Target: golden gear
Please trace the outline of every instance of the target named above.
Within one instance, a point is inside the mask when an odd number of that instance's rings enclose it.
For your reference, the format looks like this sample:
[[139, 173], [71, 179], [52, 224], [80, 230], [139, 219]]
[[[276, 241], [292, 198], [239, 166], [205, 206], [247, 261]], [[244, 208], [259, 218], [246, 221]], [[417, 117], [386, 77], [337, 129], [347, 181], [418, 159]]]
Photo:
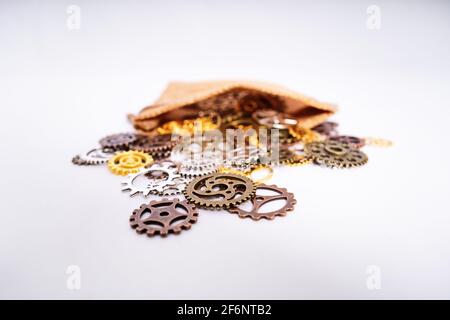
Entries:
[[365, 144], [368, 145], [380, 147], [389, 147], [393, 146], [393, 142], [389, 140], [381, 138], [365, 137], [364, 140], [365, 140]]
[[307, 156], [311, 157], [316, 164], [323, 165], [330, 167], [347, 168], [364, 165], [368, 160], [367, 155], [358, 149], [348, 144], [342, 143], [335, 141], [325, 141], [323, 142], [313, 142], [305, 145], [304, 149]]
[[289, 133], [296, 139], [304, 143], [309, 143], [317, 141], [321, 141], [325, 139], [318, 133], [312, 130], [304, 128], [297, 126], [294, 127], [290, 127], [289, 129]]
[[152, 157], [148, 154], [143, 152], [137, 151], [127, 151], [118, 153], [114, 156], [108, 161], [108, 167], [113, 174], [120, 175], [124, 176], [129, 174], [136, 173], [142, 168], [152, 165], [154, 161]]
[[300, 166], [304, 165], [309, 164], [312, 162], [312, 158], [309, 157], [304, 155], [295, 155], [295, 156], [291, 158], [291, 160], [285, 163], [288, 166]]
[[220, 126], [216, 123], [214, 123], [213, 119], [209, 117], [202, 117], [194, 119], [188, 119], [181, 121], [170, 121], [165, 123], [155, 130], [160, 134], [172, 134], [172, 133], [184, 135], [190, 135], [194, 134], [194, 132], [198, 131], [203, 132], [213, 130], [218, 128]]
[[[253, 180], [254, 183], [258, 185], [259, 184], [266, 182], [272, 178], [273, 174], [273, 168], [270, 166], [266, 164], [259, 164], [252, 167], [248, 170], [246, 172], [246, 176]], [[266, 173], [263, 177], [259, 178], [253, 178], [253, 174], [261, 171], [266, 171]]]

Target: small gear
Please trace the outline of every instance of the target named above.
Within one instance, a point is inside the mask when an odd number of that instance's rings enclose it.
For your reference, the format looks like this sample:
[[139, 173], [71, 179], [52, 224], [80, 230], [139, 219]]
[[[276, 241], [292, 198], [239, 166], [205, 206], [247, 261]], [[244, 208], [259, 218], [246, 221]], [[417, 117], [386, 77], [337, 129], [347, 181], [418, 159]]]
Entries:
[[[180, 194], [186, 185], [186, 181], [178, 174], [177, 166], [173, 163], [169, 161], [162, 162], [155, 163], [148, 168], [140, 171], [138, 173], [131, 175], [122, 183], [123, 185], [122, 191], [129, 191], [131, 196], [141, 193], [146, 197], [151, 194], [164, 195]], [[143, 178], [143, 182], [141, 178]]]
[[108, 161], [115, 153], [113, 150], [109, 149], [96, 148], [89, 151], [84, 154], [76, 155], [72, 160], [73, 163], [79, 165], [97, 165], [107, 163]]
[[150, 166], [153, 162], [153, 158], [149, 155], [143, 152], [135, 151], [123, 151], [125, 152], [120, 152], [113, 156], [108, 162], [108, 166], [111, 172], [117, 175], [126, 175], [136, 173], [142, 168]]
[[252, 197], [255, 192], [255, 185], [250, 179], [242, 175], [226, 173], [216, 173], [199, 177], [194, 179], [189, 183], [184, 191], [185, 196], [188, 201], [196, 205], [210, 209], [227, 208], [231, 206], [235, 206]]
[[163, 135], [158, 135], [151, 137], [142, 137], [138, 139], [131, 145], [131, 149], [148, 153], [153, 156], [155, 156], [159, 158], [164, 155], [169, 151], [173, 149], [179, 142], [179, 137], [171, 134], [161, 134]]
[[99, 143], [103, 148], [107, 148], [115, 150], [127, 150], [130, 145], [138, 139], [138, 135], [137, 137], [134, 133], [121, 133], [117, 134], [111, 135], [105, 137], [101, 139]]
[[297, 124], [298, 120], [288, 116], [288, 115], [273, 109], [258, 109], [253, 112], [252, 117], [258, 124], [269, 128], [286, 129]]
[[225, 150], [223, 154], [224, 154], [224, 162], [223, 160], [224, 165], [229, 167], [241, 169], [246, 168], [250, 166], [258, 163], [260, 158], [260, 150], [257, 146], [246, 145], [246, 146], [231, 148]]
[[176, 153], [171, 155], [172, 160], [180, 165], [179, 169], [179, 173], [184, 177], [196, 177], [205, 175], [213, 173], [217, 171], [220, 162], [216, 154], [212, 153], [205, 152], [203, 153], [196, 153], [190, 154]]
[[305, 152], [307, 156], [311, 157], [316, 164], [323, 165], [330, 167], [346, 168], [364, 165], [368, 160], [367, 155], [358, 149], [351, 146], [351, 145], [334, 141], [325, 141], [323, 142], [314, 142], [305, 145]]
[[[242, 218], [246, 218], [248, 217], [256, 221], [257, 221], [263, 218], [266, 219], [271, 220], [278, 216], [285, 216], [288, 212], [293, 210], [296, 203], [296, 201], [293, 194], [288, 192], [285, 188], [280, 188], [275, 185], [269, 185], [261, 184], [256, 187], [256, 193], [260, 190], [267, 190], [276, 194], [272, 195], [259, 195], [257, 194], [250, 200], [252, 203], [252, 207], [250, 211], [246, 211], [235, 206], [228, 209], [228, 212], [238, 214]], [[276, 210], [268, 212], [262, 212], [261, 208], [265, 205], [270, 202], [276, 201], [279, 200], [284, 200], [285, 202], [284, 206]]]
[[338, 128], [338, 123], [327, 121], [329, 122], [325, 122], [312, 128], [312, 130], [324, 136], [329, 137], [336, 136], [338, 135], [337, 126]]
[[333, 136], [328, 139], [331, 141], [335, 141], [348, 144], [357, 148], [361, 148], [362, 147], [365, 145], [365, 139], [360, 138], [353, 136], [341, 135], [337, 135], [339, 136]]
[[312, 130], [304, 128], [298, 126], [294, 126], [296, 127], [289, 128], [289, 133], [298, 141], [300, 141], [304, 143], [309, 143], [311, 142], [323, 140], [323, 138], [316, 132]]
[[149, 236], [159, 235], [164, 237], [171, 233], [177, 234], [184, 230], [188, 230], [197, 221], [198, 213], [194, 205], [190, 204], [186, 201], [182, 201], [178, 199], [167, 199], [165, 198], [159, 201], [151, 201], [150, 203], [141, 205], [139, 209], [134, 210], [130, 218], [130, 226], [135, 229], [137, 233], [141, 234], [145, 233]]

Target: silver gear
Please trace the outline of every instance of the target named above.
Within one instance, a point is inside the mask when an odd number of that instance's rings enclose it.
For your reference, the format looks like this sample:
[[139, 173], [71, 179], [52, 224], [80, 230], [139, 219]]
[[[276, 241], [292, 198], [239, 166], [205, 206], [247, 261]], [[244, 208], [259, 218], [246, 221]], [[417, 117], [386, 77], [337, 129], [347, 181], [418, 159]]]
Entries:
[[74, 157], [72, 160], [73, 163], [79, 165], [97, 165], [106, 163], [115, 153], [112, 149], [109, 149], [95, 148], [83, 154], [80, 154]]
[[[179, 173], [176, 165], [170, 161], [164, 161], [153, 164], [152, 166], [128, 177], [123, 183], [122, 181], [123, 186], [122, 191], [129, 191], [131, 196], [141, 193], [146, 197], [151, 194], [163, 195], [167, 195], [179, 193], [183, 190], [185, 182]], [[144, 185], [140, 186], [136, 185], [136, 181], [139, 176], [144, 176], [148, 179]], [[150, 178], [149, 174], [156, 171], [161, 172], [164, 176], [164, 178]]]
[[217, 171], [219, 166], [221, 162], [219, 158], [216, 153], [210, 152], [201, 153], [185, 154], [181, 153], [173, 154], [171, 158], [179, 164], [179, 171], [180, 175], [184, 177], [189, 178], [200, 176], [213, 173]]

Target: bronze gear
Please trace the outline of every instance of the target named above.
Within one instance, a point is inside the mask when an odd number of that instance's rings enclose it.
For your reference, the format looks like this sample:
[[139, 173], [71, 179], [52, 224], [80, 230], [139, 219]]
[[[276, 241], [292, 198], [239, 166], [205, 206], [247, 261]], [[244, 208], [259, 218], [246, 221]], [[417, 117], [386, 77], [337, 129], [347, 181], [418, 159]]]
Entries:
[[334, 141], [324, 141], [322, 142], [313, 142], [305, 145], [304, 149], [307, 156], [311, 157], [316, 164], [323, 165], [330, 167], [346, 168], [364, 165], [368, 160], [367, 155], [358, 149], [351, 146], [351, 145]]
[[[239, 215], [239, 217], [244, 218], [248, 217], [256, 221], [262, 219], [262, 218], [270, 220], [274, 219], [277, 216], [285, 216], [288, 211], [293, 211], [296, 201], [293, 194], [288, 192], [285, 188], [280, 188], [275, 185], [269, 185], [261, 184], [256, 187], [256, 192], [259, 190], [268, 190], [277, 194], [275, 195], [260, 195], [256, 194], [251, 200], [253, 206], [250, 211], [245, 211], [235, 206], [228, 209], [229, 213], [235, 213]], [[277, 200], [284, 200], [286, 201], [285, 205], [281, 208], [270, 212], [260, 212], [261, 207], [268, 203]]]
[[171, 233], [177, 234], [184, 230], [190, 229], [191, 225], [197, 221], [198, 213], [194, 205], [187, 203], [187, 201], [181, 201], [178, 199], [170, 199], [164, 198], [159, 201], [154, 200], [147, 204], [141, 205], [139, 209], [134, 210], [130, 218], [130, 226], [135, 229], [137, 233], [141, 234], [145, 233], [149, 236], [159, 235], [164, 237]]
[[186, 199], [197, 206], [211, 209], [226, 208], [240, 204], [253, 196], [255, 191], [255, 184], [248, 178], [246, 176], [228, 173], [214, 173], [207, 175], [198, 177], [192, 180], [187, 186], [184, 192]]

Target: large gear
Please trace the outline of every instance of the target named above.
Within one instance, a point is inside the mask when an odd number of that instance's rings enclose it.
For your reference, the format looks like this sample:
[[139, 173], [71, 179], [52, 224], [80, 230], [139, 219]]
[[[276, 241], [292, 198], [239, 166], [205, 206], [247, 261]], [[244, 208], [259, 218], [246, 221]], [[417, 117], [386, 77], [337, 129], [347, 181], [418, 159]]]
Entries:
[[177, 199], [167, 199], [165, 198], [159, 201], [154, 200], [147, 204], [141, 205], [139, 209], [134, 210], [130, 218], [130, 226], [135, 229], [137, 233], [141, 234], [145, 233], [149, 236], [156, 236], [154, 235], [166, 236], [170, 233], [178, 234], [183, 230], [188, 230], [197, 221], [198, 213], [194, 205], [188, 203], [188, 202]]
[[314, 142], [305, 145], [305, 152], [307, 156], [311, 157], [316, 164], [328, 166], [328, 167], [347, 168], [364, 165], [368, 160], [367, 155], [358, 149], [348, 144], [332, 141], [325, 141], [321, 142]]
[[89, 151], [83, 154], [75, 155], [77, 156], [73, 157], [72, 162], [77, 165], [97, 165], [107, 163], [108, 161], [115, 153], [113, 150], [109, 149], [96, 148]]
[[242, 175], [226, 173], [216, 173], [199, 177], [194, 179], [189, 183], [184, 191], [185, 196], [188, 201], [202, 207], [212, 209], [227, 208], [231, 206], [236, 206], [252, 197], [255, 192], [255, 185], [250, 179]]
[[131, 144], [137, 140], [139, 138], [133, 133], [118, 133], [120, 134], [115, 134], [107, 136], [101, 139], [99, 142], [102, 147], [103, 148], [107, 148], [115, 150], [127, 150]]
[[150, 155], [143, 152], [135, 151], [123, 151], [125, 152], [120, 152], [113, 156], [108, 162], [108, 167], [112, 173], [122, 176], [139, 172], [143, 168], [147, 167], [153, 164], [153, 159]]
[[[228, 209], [229, 212], [238, 214], [242, 218], [246, 218], [248, 217], [256, 221], [262, 219], [262, 218], [270, 220], [274, 219], [277, 216], [285, 216], [288, 212], [293, 210], [296, 203], [296, 201], [293, 194], [288, 192], [285, 188], [280, 188], [275, 185], [271, 185], [259, 184], [256, 189], [256, 193], [260, 190], [267, 190], [271, 192], [275, 193], [275, 195], [260, 195], [256, 194], [251, 200], [252, 204], [252, 207], [250, 211], [246, 211], [242, 209], [235, 206]], [[261, 208], [265, 205], [270, 202], [276, 201], [278, 200], [284, 200], [285, 202], [284, 206], [276, 210], [271, 211], [267, 212], [262, 212]]]
[[[186, 185], [186, 181], [178, 174], [177, 166], [171, 162], [166, 161], [164, 162], [155, 163], [150, 167], [140, 171], [138, 173], [131, 175], [122, 183], [123, 185], [122, 191], [129, 191], [131, 196], [141, 193], [146, 197], [151, 194], [164, 195], [170, 195], [180, 193], [182, 192]], [[139, 181], [141, 177], [145, 181]], [[154, 175], [153, 173], [158, 173]]]

